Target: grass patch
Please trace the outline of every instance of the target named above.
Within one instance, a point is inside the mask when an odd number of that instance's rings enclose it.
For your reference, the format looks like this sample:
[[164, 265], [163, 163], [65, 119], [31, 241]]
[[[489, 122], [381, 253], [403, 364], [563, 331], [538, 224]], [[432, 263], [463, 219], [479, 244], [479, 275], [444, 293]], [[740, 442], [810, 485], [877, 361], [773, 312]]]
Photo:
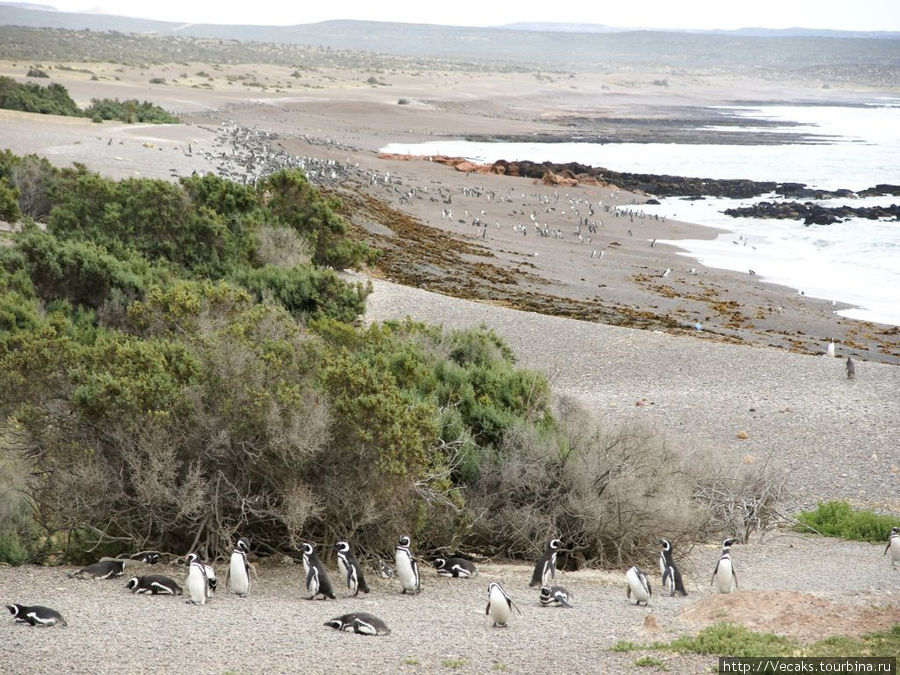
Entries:
[[[655, 642], [643, 645], [627, 641], [619, 641], [609, 649], [614, 652], [643, 651], [668, 651], [709, 655], [741, 657], [767, 657], [790, 656], [821, 657], [900, 657], [900, 622], [888, 630], [868, 634], [858, 637], [834, 636], [806, 645], [787, 637], [752, 631], [746, 628], [727, 623], [717, 623], [702, 630], [695, 636], [681, 636], [668, 643]], [[664, 665], [660, 660], [647, 656], [635, 661], [638, 666]]]
[[646, 656], [640, 658], [635, 661], [635, 665], [639, 667], [654, 667], [660, 670], [667, 670], [664, 662], [659, 659], [650, 656]]
[[800, 524], [794, 526], [797, 531], [806, 532], [810, 529], [825, 536], [841, 538], [842, 539], [877, 543], [887, 541], [891, 528], [900, 522], [900, 515], [881, 515], [865, 509], [854, 509], [847, 501], [830, 501], [820, 502], [815, 510], [801, 512], [797, 518]]
[[798, 645], [791, 639], [770, 633], [758, 633], [743, 627], [731, 624], [723, 623], [707, 627], [694, 636], [681, 636], [663, 647], [671, 651], [744, 657], [785, 656], [793, 654]]
[[441, 663], [444, 668], [452, 669], [454, 670], [462, 668], [466, 664], [465, 660], [461, 659], [444, 659]]
[[838, 657], [849, 656], [872, 657], [889, 657], [900, 658], [900, 622], [888, 630], [864, 635], [860, 637], [835, 636], [824, 639], [806, 647], [803, 651], [805, 656], [822, 657]]

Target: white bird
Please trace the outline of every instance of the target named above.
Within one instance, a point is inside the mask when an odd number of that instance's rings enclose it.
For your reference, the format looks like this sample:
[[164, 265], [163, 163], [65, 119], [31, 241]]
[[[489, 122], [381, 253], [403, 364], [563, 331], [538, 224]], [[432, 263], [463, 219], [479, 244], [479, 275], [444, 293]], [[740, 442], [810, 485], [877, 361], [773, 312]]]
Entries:
[[206, 568], [207, 566], [200, 562], [199, 557], [196, 553], [190, 553], [187, 557], [187, 562], [189, 566], [187, 581], [187, 585], [190, 597], [190, 602], [196, 604], [205, 605], [209, 595], [209, 589]]
[[711, 583], [715, 583], [716, 589], [719, 593], [730, 593], [737, 589], [737, 579], [730, 554], [730, 547], [735, 543], [735, 539], [726, 539], [723, 543], [723, 547], [721, 555], [715, 568]]
[[512, 615], [513, 607], [521, 616], [521, 612], [518, 608], [512, 601], [498, 582], [493, 582], [489, 585], [488, 592], [488, 602], [486, 608], [485, 615], [492, 619], [494, 627], [506, 627]]
[[647, 576], [639, 567], [633, 566], [626, 571], [627, 590], [626, 597], [630, 600], [632, 593], [635, 598], [635, 604], [641, 604], [642, 602], [647, 606], [652, 593], [651, 585]]
[[890, 550], [890, 559], [892, 567], [896, 566], [897, 563], [900, 562], [900, 527], [893, 527], [884, 553], [886, 556]]
[[667, 268], [662, 275], [663, 278], [667, 278], [670, 274], [671, 273], [671, 269], [669, 268]]
[[831, 340], [827, 348], [827, 356], [833, 358], [835, 357], [835, 344], [833, 340]]

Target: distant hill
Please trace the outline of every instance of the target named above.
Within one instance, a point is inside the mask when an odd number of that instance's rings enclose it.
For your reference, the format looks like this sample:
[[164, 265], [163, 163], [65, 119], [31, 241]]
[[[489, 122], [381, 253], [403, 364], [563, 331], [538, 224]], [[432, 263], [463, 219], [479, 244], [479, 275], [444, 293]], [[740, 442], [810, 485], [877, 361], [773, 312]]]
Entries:
[[[126, 36], [155, 36], [170, 40], [194, 38], [227, 42], [215, 48], [219, 60], [241, 57], [276, 63], [293, 58], [285, 45], [406, 59], [411, 67], [430, 67], [436, 61], [451, 62], [467, 69], [502, 68], [565, 72], [589, 70], [601, 72], [636, 68], [663, 72], [748, 74], [771, 78], [791, 77], [828, 84], [841, 82], [868, 85], [896, 84], [900, 79], [899, 41], [879, 35], [865, 39], [834, 34], [824, 37], [812, 32], [801, 35], [780, 31], [757, 35], [752, 28], [742, 31], [701, 33], [622, 30], [601, 26], [579, 26], [575, 24], [515, 24], [504, 27], [483, 28], [361, 21], [330, 21], [290, 26], [246, 26], [177, 23], [104, 15], [35, 10], [0, 3], [0, 54], [23, 59], [63, 58], [78, 48], [80, 56], [98, 60], [111, 58], [95, 40], [85, 55], [86, 44], [71, 46], [79, 34], [51, 36], [12, 36], [13, 27], [48, 28]], [[182, 60], [189, 60], [188, 53], [198, 53], [194, 46], [178, 46]]]
[[602, 24], [592, 24], [553, 22], [517, 22], [499, 26], [499, 28], [511, 30], [584, 33], [613, 33], [643, 31], [689, 33], [693, 34], [765, 37], [814, 37], [876, 39], [900, 39], [900, 32], [882, 31], [849, 31], [795, 27], [782, 29], [776, 29], [756, 27], [747, 27], [733, 30], [711, 29], [694, 29], [666, 30], [632, 27], [628, 28], [607, 26]]

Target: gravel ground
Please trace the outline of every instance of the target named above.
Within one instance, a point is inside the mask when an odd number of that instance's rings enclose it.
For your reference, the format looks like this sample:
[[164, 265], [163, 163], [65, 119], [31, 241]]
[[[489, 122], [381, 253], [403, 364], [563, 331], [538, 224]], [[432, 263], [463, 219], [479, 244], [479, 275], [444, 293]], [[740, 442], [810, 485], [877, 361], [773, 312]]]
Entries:
[[[574, 610], [540, 607], [536, 590], [527, 587], [532, 567], [519, 564], [482, 564], [474, 580], [441, 579], [433, 569], [423, 569], [423, 589], [419, 597], [401, 595], [396, 581], [370, 578], [371, 594], [354, 599], [338, 588], [336, 601], [306, 601], [301, 590], [301, 565], [262, 565], [251, 597], [241, 599], [220, 589], [205, 607], [192, 606], [182, 598], [131, 595], [123, 578], [107, 581], [68, 579], [64, 573], [74, 568], [0, 568], [0, 594], [6, 602], [49, 605], [61, 611], [70, 625], [66, 628], [33, 628], [7, 620], [0, 624], [0, 673], [150, 673], [189, 671], [204, 673], [287, 673], [306, 668], [325, 673], [541, 672], [548, 670], [587, 673], [647, 672], [633, 663], [650, 652], [612, 652], [609, 647], [621, 640], [643, 643], [665, 641], [714, 621], [729, 620], [814, 640], [832, 633], [872, 632], [900, 620], [900, 569], [892, 570], [877, 545], [789, 536], [774, 536], [764, 543], [736, 546], [732, 552], [742, 591], [726, 598], [712, 594], [708, 582], [719, 549], [715, 546], [698, 546], [680, 559], [690, 596], [684, 599], [654, 596], [648, 608], [632, 606], [625, 598], [623, 573], [588, 570], [560, 574], [558, 581], [574, 592]], [[368, 611], [385, 620], [393, 633], [377, 638], [333, 631], [321, 625], [327, 619], [349, 611]], [[522, 611], [507, 629], [492, 628], [484, 612], [488, 582], [499, 580]], [[708, 672], [714, 657], [653, 652], [672, 673]], [[157, 567], [152, 570], [185, 582], [183, 566]], [[814, 615], [796, 608], [817, 601]], [[647, 570], [654, 584], [658, 581], [658, 570]]]

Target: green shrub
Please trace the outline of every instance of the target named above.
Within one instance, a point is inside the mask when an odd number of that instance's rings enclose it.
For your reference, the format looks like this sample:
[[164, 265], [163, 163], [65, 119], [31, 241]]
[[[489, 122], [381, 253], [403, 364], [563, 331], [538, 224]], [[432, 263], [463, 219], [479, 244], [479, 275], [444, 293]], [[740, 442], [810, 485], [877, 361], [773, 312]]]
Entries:
[[801, 512], [797, 517], [799, 524], [794, 528], [799, 531], [814, 531], [825, 536], [876, 543], [886, 541], [890, 534], [891, 528], [900, 522], [900, 516], [879, 515], [869, 510], [855, 509], [846, 501], [831, 501], [829, 502], [820, 502], [815, 510]]
[[92, 99], [90, 105], [81, 112], [82, 116], [96, 120], [116, 120], [128, 123], [174, 124], [179, 123], [179, 119], [160, 107], [147, 101], [141, 102], [135, 99], [123, 100], [105, 98], [107, 99]]
[[739, 657], [789, 656], [793, 654], [797, 647], [796, 642], [789, 638], [769, 633], [758, 633], [741, 626], [725, 623], [721, 623], [704, 628], [695, 636], [680, 636], [664, 647], [672, 651]]
[[355, 284], [351, 285], [340, 280], [334, 272], [306, 265], [286, 269], [269, 265], [258, 269], [244, 268], [232, 275], [233, 281], [248, 289], [257, 301], [272, 299], [298, 318], [327, 316], [345, 322], [353, 322], [365, 309], [365, 298], [371, 290], [371, 285]]
[[21, 217], [21, 213], [18, 200], [19, 194], [17, 189], [9, 185], [4, 181], [0, 179], [0, 220], [2, 220], [14, 223]]
[[29, 112], [70, 116], [77, 116], [79, 111], [75, 103], [61, 84], [54, 83], [44, 87], [35, 83], [19, 83], [10, 77], [0, 76], [0, 108]]

